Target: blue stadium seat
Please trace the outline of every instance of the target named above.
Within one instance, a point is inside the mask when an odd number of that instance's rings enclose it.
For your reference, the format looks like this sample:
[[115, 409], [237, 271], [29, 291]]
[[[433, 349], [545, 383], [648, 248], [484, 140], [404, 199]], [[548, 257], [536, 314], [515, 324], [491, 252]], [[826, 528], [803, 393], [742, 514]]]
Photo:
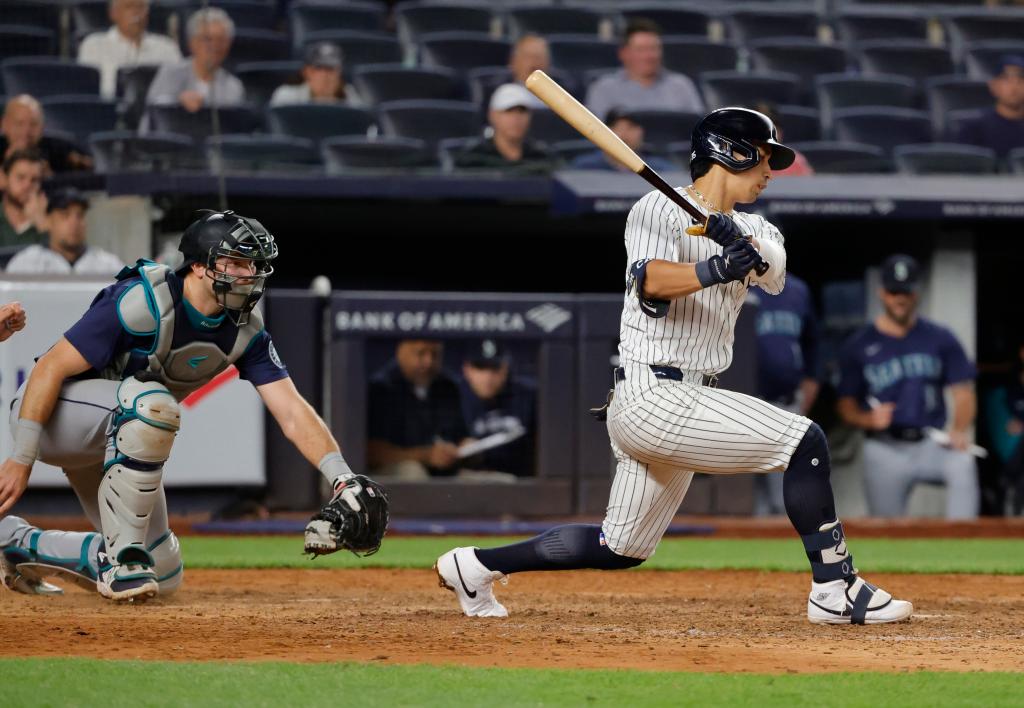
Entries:
[[794, 105], [780, 104], [772, 107], [777, 121], [777, 126], [784, 142], [807, 142], [820, 140], [822, 136], [822, 125], [820, 112], [818, 109]]
[[631, 19], [642, 18], [649, 19], [657, 24], [663, 36], [663, 41], [669, 35], [683, 35], [693, 38], [707, 38], [709, 31], [709, 24], [714, 15], [712, 11], [706, 10], [695, 5], [683, 6], [676, 6], [654, 3], [637, 4], [631, 3], [621, 8], [622, 23], [624, 27]]
[[[105, 31], [110, 27], [111, 23], [109, 16], [109, 0], [82, 0], [71, 5], [71, 27], [76, 35], [84, 36], [89, 33]], [[155, 30], [150, 26], [150, 31], [160, 31], [159, 29]]]
[[453, 2], [449, 3], [427, 0], [420, 2], [400, 2], [395, 7], [395, 17], [398, 34], [404, 44], [414, 47], [424, 35], [435, 33], [459, 31], [492, 35], [494, 20], [493, 13], [486, 3], [473, 4]]
[[[173, 133], [189, 136], [198, 146], [213, 133], [213, 120], [211, 108], [204, 108], [192, 113], [179, 106], [158, 106], [150, 105], [146, 110], [150, 120], [150, 127], [154, 132]], [[216, 111], [220, 134], [255, 132], [263, 126], [259, 114], [246, 107], [221, 107]]]
[[832, 115], [835, 110], [852, 107], [889, 106], [904, 108], [913, 108], [917, 106], [918, 89], [916, 81], [908, 77], [879, 75], [871, 77], [849, 74], [825, 74], [815, 78], [817, 102], [821, 112], [822, 123], [827, 133], [831, 130]]
[[961, 110], [973, 110], [989, 108], [995, 103], [986, 81], [975, 80], [957, 76], [946, 76], [933, 79], [926, 82], [927, 105], [932, 117], [935, 135], [951, 137], [947, 130], [947, 117], [951, 112]]
[[343, 30], [322, 30], [307, 34], [305, 46], [317, 42], [326, 41], [334, 43], [341, 48], [343, 57], [343, 73], [347, 81], [351, 79], [356, 67], [366, 64], [400, 63], [403, 59], [401, 46], [391, 34], [380, 32], [367, 32]]
[[548, 40], [551, 54], [551, 64], [559, 70], [579, 74], [591, 69], [617, 69], [622, 67], [618, 57], [618, 45], [614, 42], [601, 40], [594, 37], [568, 34], [548, 36]]
[[954, 65], [948, 50], [933, 46], [923, 41], [901, 40], [903, 41], [887, 40], [862, 42], [857, 49], [862, 72], [865, 76], [888, 75], [898, 75], [907, 76], [921, 82], [937, 76], [952, 74], [954, 70]]
[[507, 34], [513, 39], [528, 33], [539, 34], [545, 36], [556, 34], [573, 34], [597, 36], [601, 28], [603, 18], [600, 13], [578, 5], [569, 6], [545, 5], [534, 4], [527, 5], [514, 5], [506, 9]]
[[507, 41], [494, 38], [486, 34], [470, 32], [437, 32], [420, 36], [420, 64], [429, 67], [443, 67], [465, 72], [477, 67], [488, 66], [507, 66], [511, 47]]
[[432, 146], [447, 138], [465, 138], [479, 136], [482, 132], [479, 112], [473, 103], [456, 101], [404, 100], [383, 103], [378, 108], [379, 119], [384, 135], [420, 139]]
[[948, 143], [933, 143], [921, 145], [902, 145], [894, 148], [893, 155], [896, 164], [901, 172], [918, 175], [931, 174], [990, 174], [996, 172], [997, 158], [995, 151], [981, 147]]
[[529, 130], [529, 137], [547, 144], [558, 143], [577, 139], [581, 137], [578, 131], [551, 110], [546, 108], [538, 108], [531, 111], [531, 118]]
[[739, 58], [737, 48], [732, 44], [713, 42], [707, 38], [672, 35], [662, 37], [663, 57], [663, 65], [668, 69], [695, 78], [706, 71], [733, 71], [737, 69]]
[[340, 4], [326, 3], [321, 0], [297, 0], [288, 7], [293, 44], [297, 48], [305, 44], [309, 33], [326, 30], [348, 30], [378, 32], [386, 30], [386, 16], [385, 7], [382, 3], [346, 1]]
[[99, 72], [96, 68], [50, 57], [8, 59], [0, 63], [0, 74], [2, 74], [4, 90], [8, 95], [28, 94], [38, 98], [63, 94], [98, 95], [100, 82]]
[[800, 93], [800, 79], [792, 74], [776, 72], [749, 73], [733, 71], [724, 72], [706, 72], [700, 75], [699, 84], [708, 108], [713, 109], [728, 106], [752, 106], [758, 103], [785, 104], [798, 104]]
[[1020, 41], [1024, 38], [1024, 8], [997, 8], [987, 7], [950, 10], [946, 12], [943, 18], [943, 24], [949, 44], [956, 59], [961, 62], [968, 48], [978, 42], [1001, 41], [1005, 42]]
[[1024, 148], [1016, 148], [1011, 150], [1007, 158], [1007, 162], [1010, 169], [1014, 174], [1024, 175]]
[[58, 3], [35, 0], [4, 0], [0, 5], [0, 23], [7, 25], [13, 25], [36, 28], [55, 33], [60, 32], [60, 15], [61, 7]]
[[964, 67], [966, 72], [969, 77], [980, 80], [986, 80], [992, 77], [996, 71], [1001, 69], [1000, 62], [1001, 57], [1006, 54], [1024, 54], [1024, 39], [1020, 40], [985, 40], [971, 43], [965, 48]]
[[237, 65], [234, 74], [243, 82], [247, 102], [254, 106], [260, 107], [267, 105], [274, 91], [280, 86], [287, 83], [300, 80], [302, 67], [302, 61], [283, 61], [251, 62]]
[[183, 167], [189, 164], [193, 153], [193, 141], [186, 135], [151, 133], [141, 136], [133, 131], [115, 131], [90, 135], [89, 143], [95, 171], [102, 174], [126, 171], [162, 171]]
[[226, 134], [218, 137], [209, 137], [205, 143], [208, 168], [214, 172], [307, 172], [320, 166], [319, 154], [312, 140], [290, 136], [258, 134], [244, 134], [238, 135]]
[[288, 37], [283, 33], [272, 30], [263, 29], [239, 28], [235, 32], [230, 51], [225, 62], [225, 67], [232, 71], [239, 64], [261, 61], [282, 61], [291, 58], [292, 49]]
[[837, 140], [864, 143], [877, 146], [888, 152], [897, 145], [927, 143], [932, 141], [932, 128], [930, 116], [926, 112], [908, 109], [888, 108], [883, 109], [871, 108], [848, 108], [835, 111], [833, 115], [833, 134]]
[[361, 171], [403, 170], [438, 166], [437, 156], [423, 140], [395, 137], [381, 137], [370, 139], [363, 137], [339, 137], [323, 140], [321, 147], [323, 158], [328, 174], [344, 174]]
[[276, 134], [307, 138], [317, 141], [330, 137], [348, 135], [353, 136], [365, 136], [375, 122], [372, 112], [364, 109], [341, 105], [323, 104], [300, 104], [272, 107], [267, 110], [268, 124], [272, 132]]
[[112, 131], [117, 128], [118, 118], [118, 107], [115, 101], [103, 99], [97, 96], [63, 96], [44, 99], [42, 103], [47, 129], [61, 130], [74, 136], [76, 145], [87, 149], [89, 136], [94, 133]]
[[890, 173], [894, 168], [884, 150], [877, 146], [860, 143], [836, 141], [824, 141], [820, 142], [794, 143], [790, 146], [802, 153], [816, 173], [833, 173], [846, 174], [869, 173]]
[[667, 145], [667, 154], [671, 160], [679, 165], [681, 170], [689, 171], [690, 161], [692, 150], [692, 143], [688, 140], [686, 141], [674, 142]]
[[945, 136], [952, 140], [957, 140], [961, 132], [962, 127], [965, 122], [977, 119], [984, 111], [984, 109], [966, 109], [952, 110], [945, 114]]
[[819, 20], [817, 15], [813, 10], [801, 7], [795, 8], [780, 7], [776, 8], [761, 6], [756, 9], [745, 9], [741, 3], [738, 9], [727, 14], [724, 18], [729, 31], [729, 36], [742, 45], [761, 39], [787, 37], [816, 38], [818, 33]]
[[822, 73], [844, 73], [847, 69], [847, 57], [845, 51], [839, 47], [819, 44], [816, 39], [783, 38], [759, 40], [749, 44], [753, 70], [761, 72], [785, 72], [798, 76], [801, 80], [804, 93], [808, 95], [812, 89], [814, 77]]
[[662, 148], [671, 143], [686, 141], [691, 137], [695, 125], [703, 117], [703, 113], [698, 113], [663, 110], [635, 110], [629, 112], [630, 117], [644, 128], [644, 143], [650, 145]]
[[404, 99], [433, 99], [458, 100], [467, 98], [466, 83], [455, 70], [438, 67], [410, 68], [400, 64], [385, 64], [381, 65], [365, 65], [357, 68], [353, 76], [353, 84], [361, 97], [371, 104]]
[[54, 53], [56, 46], [56, 35], [53, 31], [36, 27], [0, 24], [0, 61], [14, 57], [37, 56], [45, 56]]
[[577, 137], [577, 139], [569, 139], [548, 144], [548, 149], [560, 159], [564, 163], [570, 163], [576, 158], [580, 156], [592, 153], [596, 148], [591, 141]]
[[869, 6], [853, 4], [839, 6], [835, 22], [839, 40], [848, 45], [874, 40], [910, 40], [923, 41], [928, 39], [928, 17], [925, 12], [906, 6]]

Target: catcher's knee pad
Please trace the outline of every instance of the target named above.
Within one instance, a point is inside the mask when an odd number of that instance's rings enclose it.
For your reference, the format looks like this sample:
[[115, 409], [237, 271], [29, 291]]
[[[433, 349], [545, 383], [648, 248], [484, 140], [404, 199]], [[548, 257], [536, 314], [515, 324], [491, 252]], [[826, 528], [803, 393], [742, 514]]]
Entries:
[[178, 403], [163, 384], [155, 381], [142, 381], [130, 376], [118, 388], [118, 408], [114, 417], [103, 478], [99, 486], [99, 506], [104, 539], [108, 553], [116, 563], [140, 562], [153, 566], [153, 559], [145, 543], [151, 513], [160, 492], [163, 464], [167, 459], [180, 423], [180, 409]]
[[167, 530], [154, 544], [150, 544], [148, 549], [153, 559], [153, 569], [157, 576], [160, 595], [169, 595], [174, 593], [183, 582], [184, 569], [179, 542], [173, 531]]

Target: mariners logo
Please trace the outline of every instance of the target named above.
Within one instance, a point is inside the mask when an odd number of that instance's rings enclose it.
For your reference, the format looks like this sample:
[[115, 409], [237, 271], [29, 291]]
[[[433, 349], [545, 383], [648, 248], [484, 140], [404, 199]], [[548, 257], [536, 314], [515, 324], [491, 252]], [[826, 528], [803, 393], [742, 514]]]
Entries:
[[278, 368], [283, 369], [284, 366], [279, 356], [273, 343], [271, 342], [268, 347], [269, 356], [271, 360]]

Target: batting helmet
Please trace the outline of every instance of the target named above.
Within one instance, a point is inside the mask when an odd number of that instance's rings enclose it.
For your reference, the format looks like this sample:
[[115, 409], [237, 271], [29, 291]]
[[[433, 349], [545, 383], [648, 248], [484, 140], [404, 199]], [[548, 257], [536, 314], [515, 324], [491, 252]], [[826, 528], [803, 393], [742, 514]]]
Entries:
[[772, 150], [768, 165], [774, 170], [785, 169], [793, 163], [796, 155], [792, 149], [778, 142], [776, 127], [770, 118], [756, 110], [734, 107], [717, 109], [704, 117], [694, 128], [692, 133], [691, 174], [695, 175], [706, 161], [715, 162], [731, 170], [742, 171], [753, 168], [759, 161], [757, 145], [768, 145]]
[[[241, 326], [248, 322], [249, 314], [262, 296], [266, 278], [274, 272], [271, 262], [279, 254], [274, 237], [256, 220], [238, 215], [231, 211], [200, 210], [201, 216], [186, 229], [179, 244], [179, 250], [184, 256], [184, 262], [176, 271], [180, 274], [186, 273], [194, 262], [206, 265], [207, 273], [213, 280], [214, 292], [235, 324]], [[253, 274], [243, 276], [227, 272], [218, 267], [218, 259], [223, 257], [253, 262]]]

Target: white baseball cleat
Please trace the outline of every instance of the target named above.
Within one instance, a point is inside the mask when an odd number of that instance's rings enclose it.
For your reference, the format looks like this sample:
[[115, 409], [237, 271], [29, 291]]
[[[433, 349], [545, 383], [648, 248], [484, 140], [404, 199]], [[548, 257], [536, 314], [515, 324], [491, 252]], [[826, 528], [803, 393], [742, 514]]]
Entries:
[[60, 595], [64, 593], [63, 589], [27, 572], [22, 572], [15, 560], [9, 558], [5, 552], [0, 551], [0, 584], [12, 591], [25, 594], [48, 595]]
[[508, 617], [508, 610], [494, 598], [492, 586], [496, 579], [507, 585], [507, 576], [499, 572], [487, 569], [477, 558], [474, 547], [458, 547], [442, 555], [434, 565], [441, 586], [454, 592], [465, 614], [471, 617]]
[[858, 576], [853, 576], [852, 581], [842, 579], [823, 583], [812, 582], [812, 587], [807, 606], [808, 621], [817, 624], [871, 624], [896, 622], [908, 620], [913, 612], [912, 602], [895, 599], [887, 592], [867, 582]]
[[100, 572], [96, 581], [97, 590], [103, 597], [117, 601], [143, 602], [156, 596], [159, 589], [156, 573], [147, 565], [136, 563], [127, 563], [110, 567]]

